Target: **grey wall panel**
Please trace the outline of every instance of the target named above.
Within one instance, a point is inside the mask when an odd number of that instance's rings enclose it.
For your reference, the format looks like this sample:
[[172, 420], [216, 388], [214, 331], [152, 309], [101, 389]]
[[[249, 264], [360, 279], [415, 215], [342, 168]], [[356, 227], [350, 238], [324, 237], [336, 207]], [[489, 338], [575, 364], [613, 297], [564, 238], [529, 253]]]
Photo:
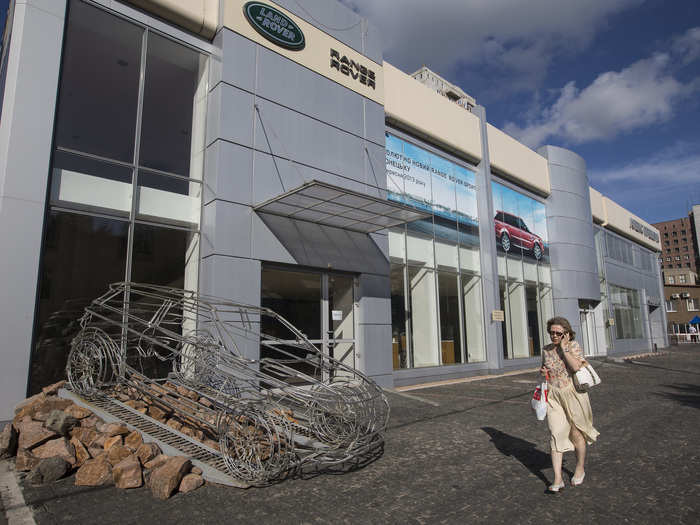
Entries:
[[297, 262], [289, 252], [274, 234], [267, 226], [259, 215], [252, 213], [252, 243], [251, 254], [252, 258], [260, 260], [291, 264], [296, 264]]
[[557, 165], [553, 165], [552, 167], [556, 172], [556, 176], [550, 179], [551, 190], [558, 191], [572, 192], [578, 194], [583, 190], [580, 179], [581, 177], [581, 172], [575, 169], [569, 167]]
[[373, 196], [385, 199], [386, 195], [385, 191], [377, 191], [376, 188], [386, 189], [386, 151], [384, 145], [378, 145], [372, 142], [364, 141], [364, 149], [365, 157], [364, 161], [365, 165], [365, 182], [372, 188], [367, 188], [366, 192]]
[[581, 326], [579, 312], [578, 298], [555, 298], [553, 301], [554, 315], [566, 318], [571, 325], [573, 330], [579, 335], [581, 332]]
[[226, 141], [218, 140], [213, 143], [207, 148], [206, 157], [203, 197], [203, 202], [207, 203], [214, 199], [220, 199], [247, 205], [252, 204], [252, 181], [251, 176], [253, 164], [253, 150]]
[[561, 298], [577, 298], [594, 300], [595, 301], [600, 300], [599, 283], [597, 273], [590, 273], [573, 270], [560, 270], [552, 269], [552, 277], [553, 295], [554, 299]]
[[583, 220], [587, 213], [589, 217], [588, 220], [592, 223], [590, 204], [590, 199], [572, 192], [553, 191], [551, 196], [547, 199], [547, 216], [549, 225], [549, 218], [564, 217], [571, 217]]
[[550, 245], [550, 256], [553, 261], [557, 261], [556, 265], [552, 265], [553, 270], [560, 270], [577, 271], [590, 273], [590, 265], [587, 260], [591, 257], [595, 257], [595, 251], [593, 247], [573, 244], [563, 245], [565, 244]]
[[245, 146], [253, 146], [253, 118], [254, 112], [253, 95], [249, 93], [224, 83], [220, 83], [210, 91], [208, 101], [207, 126], [207, 145], [219, 138]]
[[57, 94], [66, 4], [64, 0], [27, 0], [15, 3], [11, 44], [8, 53], [7, 72], [0, 125], [0, 246], [4, 247], [0, 262], [0, 333], [2, 337], [0, 344], [0, 420], [12, 419], [14, 405], [26, 395], [37, 286], [37, 281], [51, 150], [54, 115]]
[[[256, 83], [256, 44], [250, 40], [235, 33], [225, 28], [224, 28], [217, 34], [216, 41], [221, 47], [220, 70], [220, 80], [246, 91], [254, 92]], [[210, 88], [215, 86], [217, 84], [211, 84]]]
[[365, 175], [362, 169], [364, 140], [358, 137], [306, 116], [265, 100], [257, 99], [260, 111], [255, 123], [255, 148], [313, 167], [359, 181], [364, 183]]
[[250, 207], [219, 200], [215, 200], [202, 207], [202, 230], [201, 256], [206, 257], [213, 254], [241, 257], [251, 257], [251, 245], [252, 211]]
[[381, 377], [385, 378], [393, 373], [392, 353], [391, 324], [361, 324], [359, 327], [359, 347], [356, 356], [356, 361], [359, 369], [365, 371], [371, 377]]
[[356, 93], [308, 69], [301, 67], [296, 63], [266, 48], [260, 46], [258, 52], [258, 82], [256, 94], [260, 97], [270, 100], [301, 113], [332, 125], [361, 137], [364, 135], [364, 124], [363, 97]]
[[[362, 18], [339, 2], [324, 0], [278, 0], [277, 3], [333, 37], [363, 54], [363, 50], [366, 46], [366, 55], [377, 63], [382, 63], [382, 48], [380, 35], [374, 27], [371, 31], [367, 30]], [[365, 39], [362, 33], [366, 31], [372, 36]]]
[[370, 236], [373, 240], [379, 249], [384, 255], [387, 260], [389, 260], [389, 247], [388, 234], [380, 232], [370, 234]]
[[365, 123], [365, 138], [379, 145], [384, 146], [385, 144], [385, 119], [384, 106], [381, 105], [369, 99], [364, 99]]
[[360, 306], [359, 324], [391, 324], [390, 282], [388, 275], [386, 276], [364, 274], [360, 276], [359, 289], [360, 297], [358, 298]]
[[548, 160], [548, 164], [555, 166], [561, 166], [581, 172], [586, 172], [587, 169], [585, 161], [581, 156], [567, 149], [554, 146], [544, 146], [538, 149], [538, 153], [544, 155]]
[[298, 264], [317, 268], [341, 270], [360, 273], [372, 273], [382, 275], [389, 275], [389, 263], [382, 252], [368, 235], [335, 228], [326, 227], [302, 221], [296, 221], [281, 217], [265, 214], [260, 214], [261, 219], [274, 234]]
[[550, 239], [556, 239], [557, 243], [563, 243], [580, 245], [595, 249], [592, 225], [590, 221], [583, 221], [577, 218], [559, 216], [547, 224], [548, 235]]

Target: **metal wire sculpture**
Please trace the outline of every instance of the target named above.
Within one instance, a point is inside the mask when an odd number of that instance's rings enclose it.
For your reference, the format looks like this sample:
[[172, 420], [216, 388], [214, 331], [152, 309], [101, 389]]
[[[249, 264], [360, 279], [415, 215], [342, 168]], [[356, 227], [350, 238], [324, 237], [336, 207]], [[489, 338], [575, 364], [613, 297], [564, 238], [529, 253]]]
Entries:
[[[346, 465], [382, 450], [390, 407], [383, 392], [373, 381], [352, 367], [323, 353], [290, 323], [270, 309], [247, 305], [171, 287], [122, 282], [110, 285], [109, 291], [86, 307], [80, 322], [81, 330], [72, 341], [66, 368], [67, 379], [73, 390], [87, 397], [120, 391], [148, 401], [196, 428], [200, 439], [214, 438], [231, 475], [252, 484], [265, 484], [283, 477], [296, 469]], [[258, 355], [262, 358], [251, 359], [245, 355]]]

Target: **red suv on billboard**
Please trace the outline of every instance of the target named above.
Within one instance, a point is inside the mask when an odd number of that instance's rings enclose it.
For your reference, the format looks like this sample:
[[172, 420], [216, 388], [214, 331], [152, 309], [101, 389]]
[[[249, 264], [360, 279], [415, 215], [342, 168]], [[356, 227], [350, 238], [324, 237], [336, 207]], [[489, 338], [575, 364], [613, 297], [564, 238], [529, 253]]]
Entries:
[[544, 245], [542, 239], [537, 235], [531, 232], [523, 220], [519, 217], [503, 211], [498, 211], [494, 220], [496, 237], [505, 252], [509, 252], [513, 245], [518, 246], [526, 250], [531, 251], [534, 257], [538, 260], [542, 257], [544, 250]]

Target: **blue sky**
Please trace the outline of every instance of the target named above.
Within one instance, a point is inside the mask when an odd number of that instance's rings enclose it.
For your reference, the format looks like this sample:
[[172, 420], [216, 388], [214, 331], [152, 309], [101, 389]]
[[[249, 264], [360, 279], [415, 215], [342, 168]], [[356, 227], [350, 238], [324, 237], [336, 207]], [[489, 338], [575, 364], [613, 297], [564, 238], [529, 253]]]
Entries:
[[[379, 27], [384, 39], [385, 59], [409, 74], [424, 64], [469, 92], [486, 110], [489, 121], [532, 147], [552, 143], [575, 151], [586, 159], [591, 185], [651, 223], [685, 216], [689, 205], [700, 202], [700, 2], [692, 0], [452, 0], [340, 0]], [[4, 24], [8, 0], [0, 0], [0, 24]]]
[[475, 97], [478, 103], [486, 107], [487, 120], [534, 148], [545, 143], [561, 146], [577, 152], [586, 160], [591, 185], [650, 223], [685, 216], [689, 205], [700, 204], [700, 4], [697, 0], [483, 0], [341, 0], [347, 5], [369, 19], [384, 35], [385, 59], [409, 74], [425, 64]]

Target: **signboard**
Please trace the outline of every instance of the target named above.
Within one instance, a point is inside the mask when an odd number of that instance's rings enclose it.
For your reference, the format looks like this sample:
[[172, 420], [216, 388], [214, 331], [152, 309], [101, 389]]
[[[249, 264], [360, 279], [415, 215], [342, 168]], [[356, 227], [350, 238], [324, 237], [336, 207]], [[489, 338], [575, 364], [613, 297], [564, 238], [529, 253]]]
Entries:
[[302, 50], [305, 46], [305, 38], [303, 33], [297, 24], [283, 13], [275, 8], [263, 3], [253, 1], [245, 4], [243, 8], [245, 17], [254, 29], [266, 39], [282, 47], [292, 50]]
[[657, 243], [659, 242], [659, 236], [657, 232], [646, 226], [645, 226], [638, 221], [633, 218], [630, 218], [630, 229]]
[[493, 310], [492, 313], [492, 321], [496, 321], [501, 322], [505, 321], [505, 317], [504, 312], [503, 310]]

